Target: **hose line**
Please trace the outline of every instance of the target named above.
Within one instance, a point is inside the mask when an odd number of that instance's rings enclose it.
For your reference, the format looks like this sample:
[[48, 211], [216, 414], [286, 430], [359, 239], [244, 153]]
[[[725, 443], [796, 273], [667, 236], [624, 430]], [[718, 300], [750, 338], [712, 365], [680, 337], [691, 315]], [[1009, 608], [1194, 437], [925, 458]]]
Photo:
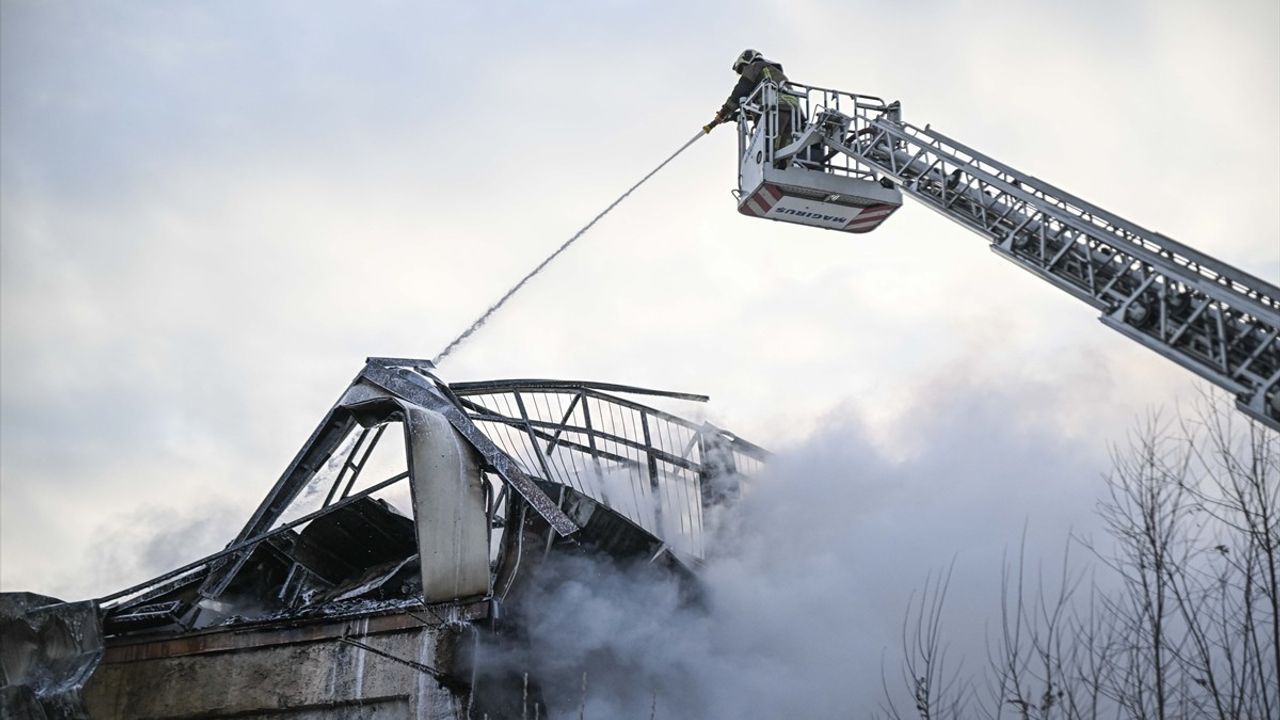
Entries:
[[471, 336], [525, 284], [544, 269], [557, 257], [566, 250], [588, 231], [592, 226], [611, 211], [633, 192], [703, 136], [707, 133], [701, 129], [699, 132], [622, 194], [520, 280], [493, 304], [460, 335], [447, 345], [432, 361], [437, 366], [457, 347]]

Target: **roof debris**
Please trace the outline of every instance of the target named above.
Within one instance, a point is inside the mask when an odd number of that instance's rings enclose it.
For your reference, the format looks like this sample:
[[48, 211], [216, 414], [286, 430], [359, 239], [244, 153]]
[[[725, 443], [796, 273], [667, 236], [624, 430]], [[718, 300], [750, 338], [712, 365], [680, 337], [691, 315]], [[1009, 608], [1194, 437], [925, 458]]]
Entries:
[[[387, 625], [388, 631], [429, 630], [438, 657], [402, 657], [381, 646], [372, 654], [400, 657], [403, 667], [455, 667], [463, 655], [454, 651], [458, 629], [498, 628], [503, 606], [551, 553], [598, 553], [656, 564], [690, 577], [705, 556], [704, 512], [709, 506], [733, 502], [739, 477], [752, 475], [768, 457], [766, 451], [710, 424], [692, 422], [623, 396], [641, 396], [705, 403], [707, 397], [602, 383], [531, 380], [443, 383], [428, 360], [370, 358], [320, 423], [235, 539], [215, 554], [96, 600], [72, 604], [17, 594], [3, 595], [5, 657], [50, 645], [61, 654], [24, 661], [39, 673], [15, 676], [6, 669], [3, 706], [7, 711], [23, 703], [75, 705], [105, 647], [109, 664], [118, 660], [173, 656], [228, 644], [199, 639], [222, 631], [295, 634], [312, 623], [346, 623], [336, 637], [351, 652], [372, 641], [352, 640], [352, 622], [360, 619], [368, 635], [369, 618], [408, 615], [415, 623]], [[473, 676], [462, 670], [440, 682], [445, 691], [474, 693]], [[35, 637], [55, 626], [71, 641], [12, 643], [11, 638]], [[334, 638], [332, 631], [306, 631], [319, 638]]]

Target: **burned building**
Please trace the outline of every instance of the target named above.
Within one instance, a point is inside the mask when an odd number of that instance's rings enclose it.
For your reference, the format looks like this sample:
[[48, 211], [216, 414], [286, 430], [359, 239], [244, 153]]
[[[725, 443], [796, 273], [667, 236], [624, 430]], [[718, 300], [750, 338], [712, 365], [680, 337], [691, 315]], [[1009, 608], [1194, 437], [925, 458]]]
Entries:
[[529, 712], [529, 684], [537, 685], [537, 667], [515, 678], [480, 672], [476, 649], [506, 623], [523, 590], [549, 558], [568, 553], [592, 553], [657, 567], [693, 578], [707, 551], [707, 512], [730, 501], [767, 456], [764, 450], [708, 423], [694, 423], [635, 400], [643, 395], [705, 402], [700, 396], [597, 383], [532, 380], [444, 383], [425, 360], [370, 358], [320, 423], [236, 537], [220, 552], [97, 600], [69, 604], [22, 592], [1, 596], [0, 701], [5, 717], [26, 718], [416, 718], [513, 717]]

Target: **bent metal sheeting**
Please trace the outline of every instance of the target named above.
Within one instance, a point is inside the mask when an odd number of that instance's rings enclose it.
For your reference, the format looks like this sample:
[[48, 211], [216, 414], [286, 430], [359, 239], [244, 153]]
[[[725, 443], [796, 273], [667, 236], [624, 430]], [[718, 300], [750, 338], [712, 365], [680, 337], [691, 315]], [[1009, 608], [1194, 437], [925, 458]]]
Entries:
[[[693, 422], [631, 399], [644, 396], [701, 403], [707, 397], [611, 384], [548, 380], [509, 380], [447, 384], [436, 377], [430, 361], [371, 357], [321, 422], [238, 535], [225, 550], [98, 600], [106, 605], [106, 633], [177, 632], [258, 618], [341, 612], [360, 602], [419, 602], [457, 595], [456, 600], [501, 599], [516, 580], [526, 534], [542, 535], [547, 549], [553, 544], [642, 553], [653, 559], [666, 554], [675, 564], [695, 570], [705, 552], [704, 510], [736, 496], [738, 478], [754, 474], [768, 454], [762, 449], [710, 424]], [[406, 424], [423, 413], [447, 420], [433, 432], [451, 432], [473, 470], [457, 478], [414, 477], [414, 451], [422, 437]], [[458, 498], [457, 516], [477, 529], [463, 535], [414, 536], [415, 519], [423, 517], [426, 483], [446, 483], [471, 488]], [[443, 544], [450, 558], [484, 574], [461, 590], [438, 590], [436, 577], [460, 572], [458, 567], [431, 567]]]

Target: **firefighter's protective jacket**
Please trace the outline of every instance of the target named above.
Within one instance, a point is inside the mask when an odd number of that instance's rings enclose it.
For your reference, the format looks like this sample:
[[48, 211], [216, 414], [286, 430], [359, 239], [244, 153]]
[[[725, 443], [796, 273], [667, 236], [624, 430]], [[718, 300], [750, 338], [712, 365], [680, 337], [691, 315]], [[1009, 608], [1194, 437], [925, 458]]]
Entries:
[[727, 120], [738, 110], [741, 98], [749, 97], [760, 83], [766, 80], [770, 80], [780, 85], [788, 82], [781, 64], [760, 58], [746, 66], [741, 75], [740, 79], [719, 112], [720, 117]]

